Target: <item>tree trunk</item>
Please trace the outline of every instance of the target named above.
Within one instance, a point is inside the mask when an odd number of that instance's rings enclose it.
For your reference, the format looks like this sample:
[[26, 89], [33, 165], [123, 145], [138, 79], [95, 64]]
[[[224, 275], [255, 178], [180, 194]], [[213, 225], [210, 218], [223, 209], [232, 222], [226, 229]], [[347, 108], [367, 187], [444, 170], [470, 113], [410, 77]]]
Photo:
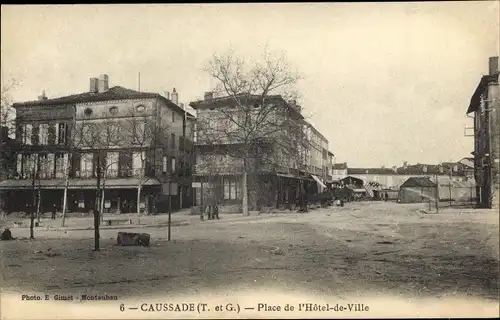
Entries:
[[248, 184], [247, 173], [245, 169], [243, 173], [242, 184], [242, 209], [244, 217], [249, 215], [248, 206]]
[[140, 204], [141, 192], [142, 186], [143, 185], [139, 184], [137, 190], [137, 214], [139, 217], [140, 213]]
[[94, 206], [94, 251], [98, 251], [100, 250], [99, 246], [100, 236], [99, 228], [100, 220], [99, 216], [100, 202], [100, 195], [101, 173], [100, 158], [98, 155], [97, 168], [97, 183], [96, 198], [96, 202]]
[[104, 176], [103, 179], [102, 191], [101, 195], [100, 208], [100, 220], [101, 222], [104, 221], [104, 212], [105, 194], [105, 190], [106, 176]]
[[61, 226], [64, 227], [65, 225], [65, 218], [67, 207], [67, 201], [69, 182], [69, 178], [67, 178], [66, 181], [64, 190], [63, 201], [62, 215], [61, 222]]
[[34, 211], [32, 208], [30, 215], [30, 239], [34, 239]]
[[61, 226], [65, 227], [65, 220], [67, 208], [67, 201], [68, 193], [70, 178], [69, 171], [70, 161], [72, 161], [72, 157], [70, 152], [65, 168], [65, 185], [63, 199], [62, 217], [61, 220]]
[[30, 239], [34, 239], [34, 216], [36, 205], [36, 199], [35, 180], [35, 176], [33, 176], [32, 179], [32, 197], [33, 197], [32, 201], [32, 205], [30, 209]]
[[41, 187], [39, 186], [37, 194], [37, 212], [36, 210], [37, 220], [38, 224], [40, 224], [40, 213], [41, 197]]
[[101, 222], [104, 221], [104, 209], [105, 195], [105, 191], [104, 186], [103, 184], [102, 195], [101, 193], [100, 210], [100, 220]]

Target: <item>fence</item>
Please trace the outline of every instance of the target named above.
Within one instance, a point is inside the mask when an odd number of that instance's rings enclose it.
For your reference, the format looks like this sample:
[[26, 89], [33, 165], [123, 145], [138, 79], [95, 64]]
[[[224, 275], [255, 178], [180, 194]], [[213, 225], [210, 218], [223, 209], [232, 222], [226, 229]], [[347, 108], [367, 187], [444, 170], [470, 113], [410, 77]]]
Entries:
[[437, 203], [436, 197], [432, 197], [432, 199], [428, 199], [430, 209], [436, 209], [436, 205], [440, 207], [475, 207], [476, 203], [476, 187], [474, 182], [470, 181], [463, 181], [459, 182], [455, 181], [457, 182], [439, 184], [438, 191], [439, 200]]

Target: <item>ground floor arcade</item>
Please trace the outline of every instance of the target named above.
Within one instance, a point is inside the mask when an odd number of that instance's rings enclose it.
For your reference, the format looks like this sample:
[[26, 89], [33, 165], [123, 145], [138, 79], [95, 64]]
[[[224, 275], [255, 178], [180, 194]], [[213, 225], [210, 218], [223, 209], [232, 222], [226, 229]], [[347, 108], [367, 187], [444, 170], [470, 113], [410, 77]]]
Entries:
[[[138, 213], [138, 206], [140, 214], [148, 214], [165, 213], [169, 210], [176, 211], [182, 208], [189, 208], [193, 201], [191, 185], [177, 183], [173, 184], [176, 190], [169, 192], [173, 187], [164, 187], [169, 184], [155, 181], [147, 182], [142, 186], [138, 199], [138, 187], [130, 183], [111, 181], [98, 191], [95, 185], [85, 185], [73, 182], [67, 190], [67, 213], [88, 214], [103, 207], [103, 213], [115, 214]], [[62, 211], [64, 200], [64, 188], [60, 182], [51, 184], [47, 182], [34, 188], [20, 183], [13, 185], [3, 183], [0, 187], [0, 210], [7, 213], [16, 212], [28, 212], [34, 208], [38, 212], [51, 212], [55, 206], [58, 212]], [[103, 199], [101, 207], [99, 199]]]
[[[248, 174], [247, 179], [248, 205], [250, 211], [261, 211], [267, 209], [281, 208], [282, 209], [291, 208], [299, 205], [302, 201], [306, 201], [313, 198], [321, 190], [317, 183], [314, 179], [307, 176], [297, 176], [281, 174]], [[222, 211], [233, 212], [241, 212], [242, 195], [243, 185], [243, 178], [242, 174], [229, 174], [225, 175], [203, 176], [196, 176], [194, 184], [194, 210], [198, 211], [205, 206], [216, 202], [220, 206]]]

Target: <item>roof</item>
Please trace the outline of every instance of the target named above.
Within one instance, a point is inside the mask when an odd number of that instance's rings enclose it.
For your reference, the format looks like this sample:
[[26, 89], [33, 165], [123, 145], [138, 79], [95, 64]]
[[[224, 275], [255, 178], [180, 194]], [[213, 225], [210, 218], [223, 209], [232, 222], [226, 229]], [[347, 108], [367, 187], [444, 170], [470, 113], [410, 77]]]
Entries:
[[[117, 179], [107, 179], [105, 183], [107, 188], [136, 188], [140, 181], [138, 178], [119, 178]], [[13, 179], [0, 181], [0, 189], [21, 189], [32, 188], [32, 181], [28, 179], [21, 180]], [[97, 180], [95, 179], [70, 179], [69, 189], [91, 188], [90, 189], [96, 188]], [[64, 189], [65, 184], [65, 180], [61, 179], [50, 179], [48, 180], [40, 180], [36, 182], [38, 186], [38, 182], [42, 188], [57, 189]], [[149, 179], [144, 185], [158, 185], [161, 183], [156, 179]]]
[[188, 112], [184, 110], [179, 106], [157, 93], [143, 92], [125, 88], [120, 86], [115, 86], [104, 92], [96, 93], [86, 92], [72, 95], [49, 99], [14, 103], [13, 106], [15, 108], [23, 106], [39, 106], [52, 105], [73, 104], [90, 102], [94, 102], [118, 100], [156, 98], [161, 99], [167, 103], [167, 105], [176, 109], [181, 112], [185, 112], [189, 115], [195, 117]]
[[347, 170], [348, 174], [357, 174], [361, 175], [366, 174], [395, 174], [394, 170], [389, 168], [348, 168]]
[[344, 177], [338, 180], [340, 181], [349, 180], [347, 179], [352, 180], [364, 183], [365, 182], [361, 179], [356, 177], [351, 176], [348, 176]]
[[442, 170], [440, 165], [423, 164], [409, 165], [403, 167], [399, 167], [395, 169], [391, 168], [348, 168], [346, 173], [353, 175], [364, 175], [368, 174], [377, 175], [428, 175], [437, 174], [441, 175], [449, 173], [449, 169], [456, 165], [460, 168], [458, 172], [453, 172], [453, 175], [459, 176], [464, 175], [464, 171], [462, 170], [462, 166], [458, 163], [448, 163], [443, 163]]
[[466, 113], [468, 114], [472, 112], [475, 112], [480, 105], [481, 103], [481, 95], [485, 90], [490, 83], [494, 82], [498, 82], [500, 72], [499, 74], [498, 72], [491, 75], [486, 75], [482, 77], [476, 89], [471, 98], [469, 106]]
[[338, 163], [333, 165], [333, 168], [334, 170], [347, 169], [347, 163], [345, 162], [343, 163]]
[[[232, 105], [236, 103], [235, 98], [239, 98], [243, 104], [246, 101], [254, 101], [256, 102], [261, 100], [263, 96], [251, 94], [239, 94], [239, 95], [219, 97], [205, 100], [199, 100], [188, 103], [193, 109], [213, 107], [228, 106]], [[285, 103], [290, 109], [296, 111], [303, 119], [303, 117], [300, 111], [300, 105], [296, 108], [291, 105], [285, 101], [281, 95], [268, 95], [265, 99], [272, 101], [281, 101]]]
[[432, 182], [429, 178], [423, 177], [411, 177], [405, 181], [401, 186], [400, 188], [411, 187], [436, 187], [436, 184]]

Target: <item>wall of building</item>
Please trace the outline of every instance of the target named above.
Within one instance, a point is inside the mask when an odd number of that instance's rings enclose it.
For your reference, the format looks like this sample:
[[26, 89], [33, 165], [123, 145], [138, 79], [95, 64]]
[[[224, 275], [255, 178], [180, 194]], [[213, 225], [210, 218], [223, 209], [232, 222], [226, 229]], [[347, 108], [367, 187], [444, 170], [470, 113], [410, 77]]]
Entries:
[[491, 192], [492, 202], [492, 208], [499, 208], [500, 189], [499, 191], [500, 185], [500, 95], [499, 86], [498, 82], [489, 85], [488, 90], [488, 101], [489, 99], [488, 108], [492, 110], [489, 114], [490, 128], [489, 132], [491, 141], [490, 143], [491, 153], [490, 161], [491, 171], [491, 176], [492, 188]]

